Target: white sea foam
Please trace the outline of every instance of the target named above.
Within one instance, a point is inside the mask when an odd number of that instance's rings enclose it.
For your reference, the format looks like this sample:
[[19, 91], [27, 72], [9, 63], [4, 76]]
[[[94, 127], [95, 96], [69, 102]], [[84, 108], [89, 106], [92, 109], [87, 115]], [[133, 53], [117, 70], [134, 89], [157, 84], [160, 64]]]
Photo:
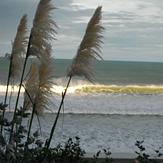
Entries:
[[[162, 123], [163, 121], [162, 116], [134, 116], [112, 115], [94, 115], [86, 114], [88, 115], [72, 114], [65, 114], [60, 116], [54, 136], [52, 142], [52, 146], [56, 145], [59, 143], [65, 142], [69, 137], [73, 137], [78, 136], [81, 138], [81, 147], [89, 153], [93, 154], [99, 150], [110, 147], [112, 153], [134, 153], [134, 151], [139, 150], [135, 147], [135, 143], [138, 139], [140, 141], [145, 140], [144, 144], [146, 148], [146, 152], [151, 153], [155, 153], [154, 150], [158, 149], [163, 146], [162, 138], [163, 132]], [[54, 122], [55, 114], [46, 114], [40, 118], [42, 129], [43, 137], [48, 138], [52, 125]], [[38, 129], [37, 125], [38, 123], [36, 117], [33, 126], [34, 127], [33, 131]]]
[[[65, 88], [64, 86], [58, 86], [54, 85], [52, 89], [53, 92], [55, 93], [62, 94], [60, 93], [64, 92]], [[81, 86], [70, 86], [67, 91], [68, 95], [70, 93], [75, 93], [75, 92], [77, 88], [81, 88]]]
[[[89, 88], [97, 90], [96, 94], [97, 93], [105, 93], [105, 91], [104, 89], [108, 90], [109, 89], [113, 89], [113, 92], [111, 93], [114, 93], [114, 89], [119, 89], [117, 88], [126, 89], [128, 88], [133, 89], [158, 89], [159, 90], [163, 89], [163, 85], [124, 85], [107, 85], [99, 84], [95, 84], [85, 83], [84, 80], [82, 85], [81, 81], [82, 83], [82, 80], [77, 83], [76, 82], [71, 84], [66, 92], [71, 94], [74, 93], [78, 93], [76, 92], [80, 91], [80, 93], [89, 93], [89, 91], [87, 92], [82, 89], [88, 87]], [[53, 85], [52, 90], [55, 93], [61, 94], [65, 89], [65, 85], [63, 82], [62, 85], [57, 85], [59, 84]], [[9, 92], [18, 92], [19, 87], [15, 85], [16, 86], [11, 86], [11, 84], [8, 88]], [[0, 94], [6, 92], [6, 85], [0, 85]], [[21, 93], [25, 92], [24, 91], [24, 89], [22, 86], [21, 88]], [[101, 92], [99, 91], [100, 92], [97, 91], [101, 89]]]
[[[91, 95], [93, 94], [80, 95], [68, 94], [65, 99], [65, 103], [64, 112], [67, 113], [75, 113], [96, 114], [111, 114], [132, 115], [163, 115], [163, 110], [162, 108], [163, 104], [163, 96], [162, 94], [154, 95], [146, 95], [118, 94], [109, 94], [111, 95], [105, 94], [99, 94]], [[53, 108], [54, 112], [56, 110], [58, 105], [60, 101], [60, 96], [57, 96], [53, 97], [53, 102], [55, 105], [52, 104], [50, 108]]]
[[[61, 85], [57, 86], [59, 85], [53, 85], [52, 90], [55, 94], [56, 93], [61, 94], [65, 89], [65, 87]], [[83, 86], [70, 86], [67, 91], [67, 93], [75, 93], [75, 90], [82, 87]], [[19, 87], [15, 85], [16, 86], [11, 86], [11, 84], [8, 88], [8, 91], [11, 92], [12, 91], [14, 93], [18, 92], [19, 88]], [[7, 86], [5, 85], [0, 85], [0, 94], [4, 94], [6, 92]], [[21, 93], [24, 93], [24, 89], [25, 88], [21, 87]]]
[[[162, 94], [154, 95], [144, 95], [116, 94], [112, 94], [108, 95], [102, 94], [103, 95], [98, 94], [94, 95], [90, 94], [77, 95], [71, 94], [67, 94], [64, 101], [64, 113], [83, 114], [107, 114], [114, 115], [112, 114], [127, 115], [163, 115], [163, 108], [162, 110], [163, 102], [163, 96]], [[55, 95], [51, 97], [51, 103], [49, 103], [49, 109], [51, 110], [47, 110], [44, 112], [57, 112], [57, 110], [61, 100], [61, 96], [59, 95]], [[19, 106], [22, 106], [23, 102], [23, 99], [20, 95]], [[15, 102], [14, 97], [11, 102], [11, 107], [15, 105]]]
[[[9, 92], [12, 92], [10, 91], [14, 92], [18, 92], [19, 87], [15, 85], [16, 86], [11, 86], [11, 84], [8, 88]], [[2, 93], [6, 92], [7, 86], [5, 85], [0, 85], [0, 93]], [[22, 92], [24, 92], [24, 88], [22, 86], [21, 91]]]
[[[163, 94], [126, 94], [122, 93], [116, 94], [112, 93], [108, 94], [109, 93], [87, 93], [77, 94], [75, 93], [76, 89], [81, 89], [85, 86], [89, 86], [87, 85], [78, 85], [76, 86], [70, 86], [68, 90], [68, 93], [64, 101], [64, 108], [65, 113], [84, 114], [110, 114], [131, 115], [163, 115], [163, 108], [162, 110], [163, 102]], [[55, 112], [56, 112], [60, 103], [61, 99], [61, 93], [64, 91], [65, 87], [61, 86], [54, 86], [52, 90], [56, 92], [50, 97], [52, 102], [50, 104], [49, 102], [49, 107], [50, 111]], [[17, 95], [16, 91], [19, 89], [15, 85], [14, 89], [13, 98], [12, 98], [10, 107], [11, 107], [15, 105], [15, 100]], [[2, 103], [5, 94], [6, 86], [0, 86], [1, 93], [0, 96], [0, 100]], [[22, 106], [23, 102], [23, 92], [24, 90], [22, 88], [19, 102], [19, 106]], [[162, 86], [144, 86], [147, 87], [162, 88]], [[99, 85], [98, 85], [94, 87], [99, 87]], [[11, 87], [8, 88], [11, 89]], [[134, 86], [137, 87], [139, 86]]]

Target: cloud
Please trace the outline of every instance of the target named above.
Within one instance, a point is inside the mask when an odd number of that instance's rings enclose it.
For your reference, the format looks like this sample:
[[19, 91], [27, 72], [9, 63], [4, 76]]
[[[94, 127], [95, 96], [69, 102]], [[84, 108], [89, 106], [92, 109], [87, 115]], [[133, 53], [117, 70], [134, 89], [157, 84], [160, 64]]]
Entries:
[[55, 46], [59, 48], [63, 48], [63, 47], [67, 49], [68, 47], [68, 49], [74, 47], [74, 45], [76, 45], [80, 43], [80, 38], [77, 36], [70, 34], [71, 35], [65, 34], [59, 34], [57, 37], [57, 43], [55, 40]]
[[[148, 22], [150, 21], [159, 22], [163, 22], [163, 5], [161, 6], [154, 1], [138, 0], [108, 0], [93, 0], [95, 1], [89, 0], [85, 1], [81, 0], [73, 0], [71, 4], [73, 8], [80, 10], [95, 9], [98, 5], [102, 5], [103, 7], [104, 15], [115, 14], [123, 16], [123, 14], [126, 18], [127, 19], [131, 19], [131, 18], [135, 21], [144, 22], [144, 21]], [[114, 20], [114, 17], [111, 17], [111, 19], [113, 18]]]
[[0, 45], [9, 45], [13, 42], [9, 41], [11, 42], [7, 41], [2, 41], [4, 42], [0, 41]]
[[[59, 27], [57, 37], [56, 35], [57, 40], [52, 43], [54, 52], [54, 56], [58, 58], [72, 58], [76, 52], [79, 45], [84, 34], [87, 24], [95, 9], [99, 5], [103, 5], [103, 13], [102, 22], [105, 29], [104, 33], [103, 58], [111, 60], [149, 60], [158, 61], [163, 60], [163, 55], [161, 55], [163, 51], [163, 5], [162, 0], [59, 0], [55, 1], [51, 0], [58, 9], [54, 11], [53, 17]], [[13, 40], [15, 36], [17, 26], [20, 18], [24, 13], [28, 13], [28, 28], [29, 32], [32, 24], [33, 17], [39, 0], [5, 0], [0, 3], [0, 55], [2, 55], [6, 52], [10, 52], [11, 46], [11, 40]]]
[[81, 17], [78, 17], [73, 20], [72, 23], [80, 23], [78, 24], [85, 23], [89, 23], [87, 22], [91, 19], [89, 18], [91, 17], [85, 16]]

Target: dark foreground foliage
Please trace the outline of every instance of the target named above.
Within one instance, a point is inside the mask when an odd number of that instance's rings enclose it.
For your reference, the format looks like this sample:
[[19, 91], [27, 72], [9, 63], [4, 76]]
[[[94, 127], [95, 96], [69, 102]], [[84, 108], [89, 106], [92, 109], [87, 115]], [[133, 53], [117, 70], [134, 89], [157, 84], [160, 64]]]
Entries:
[[64, 145], [59, 144], [57, 147], [49, 149], [47, 149], [41, 146], [40, 144], [38, 145], [34, 148], [29, 148], [25, 146], [27, 145], [22, 145], [21, 150], [17, 151], [15, 150], [17, 149], [12, 146], [6, 146], [6, 152], [3, 151], [1, 147], [0, 156], [0, 162], [3, 163], [35, 163], [46, 162], [51, 163], [49, 162], [62, 163], [76, 163], [80, 162], [80, 163], [84, 162], [83, 159], [83, 157], [85, 153], [85, 151], [81, 149], [80, 144], [79, 138], [77, 136], [76, 139], [73, 141], [70, 137], [68, 140]]
[[[27, 144], [22, 144], [16, 148], [14, 147], [16, 146], [9, 145], [5, 145], [3, 138], [1, 138], [0, 143], [1, 143], [0, 158], [0, 163], [96, 163], [100, 161], [100, 163], [109, 163], [113, 162], [114, 163], [114, 161], [111, 156], [110, 148], [106, 149], [103, 149], [97, 152], [92, 158], [88, 159], [85, 158], [85, 152], [80, 146], [80, 138], [78, 137], [74, 138], [76, 139], [69, 138], [67, 142], [63, 145], [62, 144], [58, 144], [55, 148], [46, 149], [43, 145], [42, 146], [43, 142], [35, 137], [36, 138], [33, 137], [32, 143], [29, 145], [35, 145], [34, 149], [29, 147], [31, 146], [27, 146]], [[145, 152], [146, 149], [143, 145], [143, 141], [137, 141], [135, 145], [138, 147], [138, 151], [134, 152], [137, 154], [137, 158], [135, 158], [135, 163], [157, 163], [157, 161], [153, 159], [150, 159], [150, 155]], [[156, 150], [157, 158], [161, 156], [163, 155], [158, 151], [160, 150]]]
[[[136, 141], [135, 146], [136, 144], [136, 147], [140, 150], [135, 152], [138, 156], [137, 156], [136, 160], [141, 163], [156, 163], [158, 162], [154, 159], [149, 157], [151, 156], [150, 155], [146, 153], [146, 149], [143, 145], [144, 141]], [[156, 158], [158, 158], [162, 156], [162, 153], [160, 151], [161, 148], [158, 149], [160, 150], [156, 150], [154, 151], [156, 154]]]

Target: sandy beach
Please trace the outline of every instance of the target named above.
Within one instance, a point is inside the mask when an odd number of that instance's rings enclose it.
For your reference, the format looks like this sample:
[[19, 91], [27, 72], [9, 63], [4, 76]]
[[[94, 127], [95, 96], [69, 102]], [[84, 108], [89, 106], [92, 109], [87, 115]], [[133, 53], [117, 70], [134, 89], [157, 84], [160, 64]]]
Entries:
[[[136, 148], [135, 143], [138, 139], [140, 141], [144, 140], [144, 145], [146, 148], [146, 152], [150, 154], [155, 154], [154, 150], [158, 149], [159, 147], [163, 146], [162, 142], [163, 133], [162, 124], [163, 116], [149, 116], [129, 115], [124, 116], [120, 115], [103, 115], [95, 114], [97, 115], [87, 114], [61, 114], [58, 123], [52, 142], [52, 147], [65, 142], [70, 138], [75, 138], [76, 136], [80, 137], [81, 148], [84, 149], [89, 156], [95, 154], [99, 150], [106, 148], [110, 148], [110, 151], [117, 156], [119, 155], [125, 157], [133, 157], [138, 149]], [[50, 131], [52, 125], [56, 114], [50, 114], [46, 113], [44, 116], [40, 117], [42, 134], [41, 138], [43, 139], [48, 138]], [[37, 119], [35, 116], [32, 132], [33, 132], [39, 129]], [[5, 115], [10, 118], [11, 114], [8, 113]], [[24, 121], [24, 125], [28, 124]]]

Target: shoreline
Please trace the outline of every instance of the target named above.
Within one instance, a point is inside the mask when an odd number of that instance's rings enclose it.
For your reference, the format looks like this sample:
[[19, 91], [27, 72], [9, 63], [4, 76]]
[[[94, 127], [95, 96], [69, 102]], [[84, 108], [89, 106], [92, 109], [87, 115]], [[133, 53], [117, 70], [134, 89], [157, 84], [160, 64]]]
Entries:
[[[116, 163], [141, 163], [139, 162], [135, 159], [139, 156], [134, 153], [113, 153], [109, 156], [109, 160], [110, 159], [114, 160], [111, 162]], [[150, 159], [157, 161], [157, 163], [162, 163], [163, 161], [163, 156], [159, 157], [155, 157], [154, 153], [153, 155], [152, 153], [149, 158]], [[106, 156], [100, 155], [96, 161], [94, 162], [97, 163], [102, 163], [104, 160], [105, 162]], [[85, 154], [84, 159], [89, 161], [91, 163], [92, 158], [93, 154]]]
[[[138, 155], [135, 154], [137, 153], [111, 153], [110, 157], [114, 159], [135, 159]], [[163, 160], [163, 156], [160, 157], [156, 157], [156, 154], [152, 153], [149, 153], [150, 157], [150, 159], [154, 159]], [[84, 158], [90, 158], [95, 154], [93, 153], [86, 153], [84, 156]], [[103, 159], [106, 157], [104, 156], [106, 155], [102, 154], [98, 157]]]
[[[126, 159], [128, 158], [124, 159], [126, 158], [122, 159], [124, 158], [118, 158], [120, 159], [116, 158], [115, 159], [114, 158], [112, 162], [115, 163], [142, 163], [134, 159]], [[105, 159], [101, 158], [98, 159], [92, 163], [103, 163], [103, 161], [107, 161]], [[163, 161], [163, 159], [158, 159], [154, 160], [158, 162], [156, 163], [162, 163]], [[90, 163], [92, 162], [92, 158], [86, 158], [85, 160], [89, 162]]]
[[[67, 116], [65, 115], [70, 116], [96, 116], [111, 117], [121, 116], [124, 117], [156, 117], [163, 118], [163, 114], [118, 114], [110, 113], [112, 114], [106, 113], [84, 113], [80, 112], [82, 113], [78, 112], [80, 113], [68, 112], [62, 112], [61, 111], [60, 116]], [[55, 115], [58, 113], [56, 112], [49, 112], [51, 111], [47, 112], [49, 111], [45, 112], [44, 111], [43, 115], [39, 116], [43, 118], [45, 116], [51, 115]], [[8, 111], [7, 109], [6, 112], [8, 114], [12, 114], [13, 112], [13, 110]], [[31, 113], [30, 110], [29, 113]]]

